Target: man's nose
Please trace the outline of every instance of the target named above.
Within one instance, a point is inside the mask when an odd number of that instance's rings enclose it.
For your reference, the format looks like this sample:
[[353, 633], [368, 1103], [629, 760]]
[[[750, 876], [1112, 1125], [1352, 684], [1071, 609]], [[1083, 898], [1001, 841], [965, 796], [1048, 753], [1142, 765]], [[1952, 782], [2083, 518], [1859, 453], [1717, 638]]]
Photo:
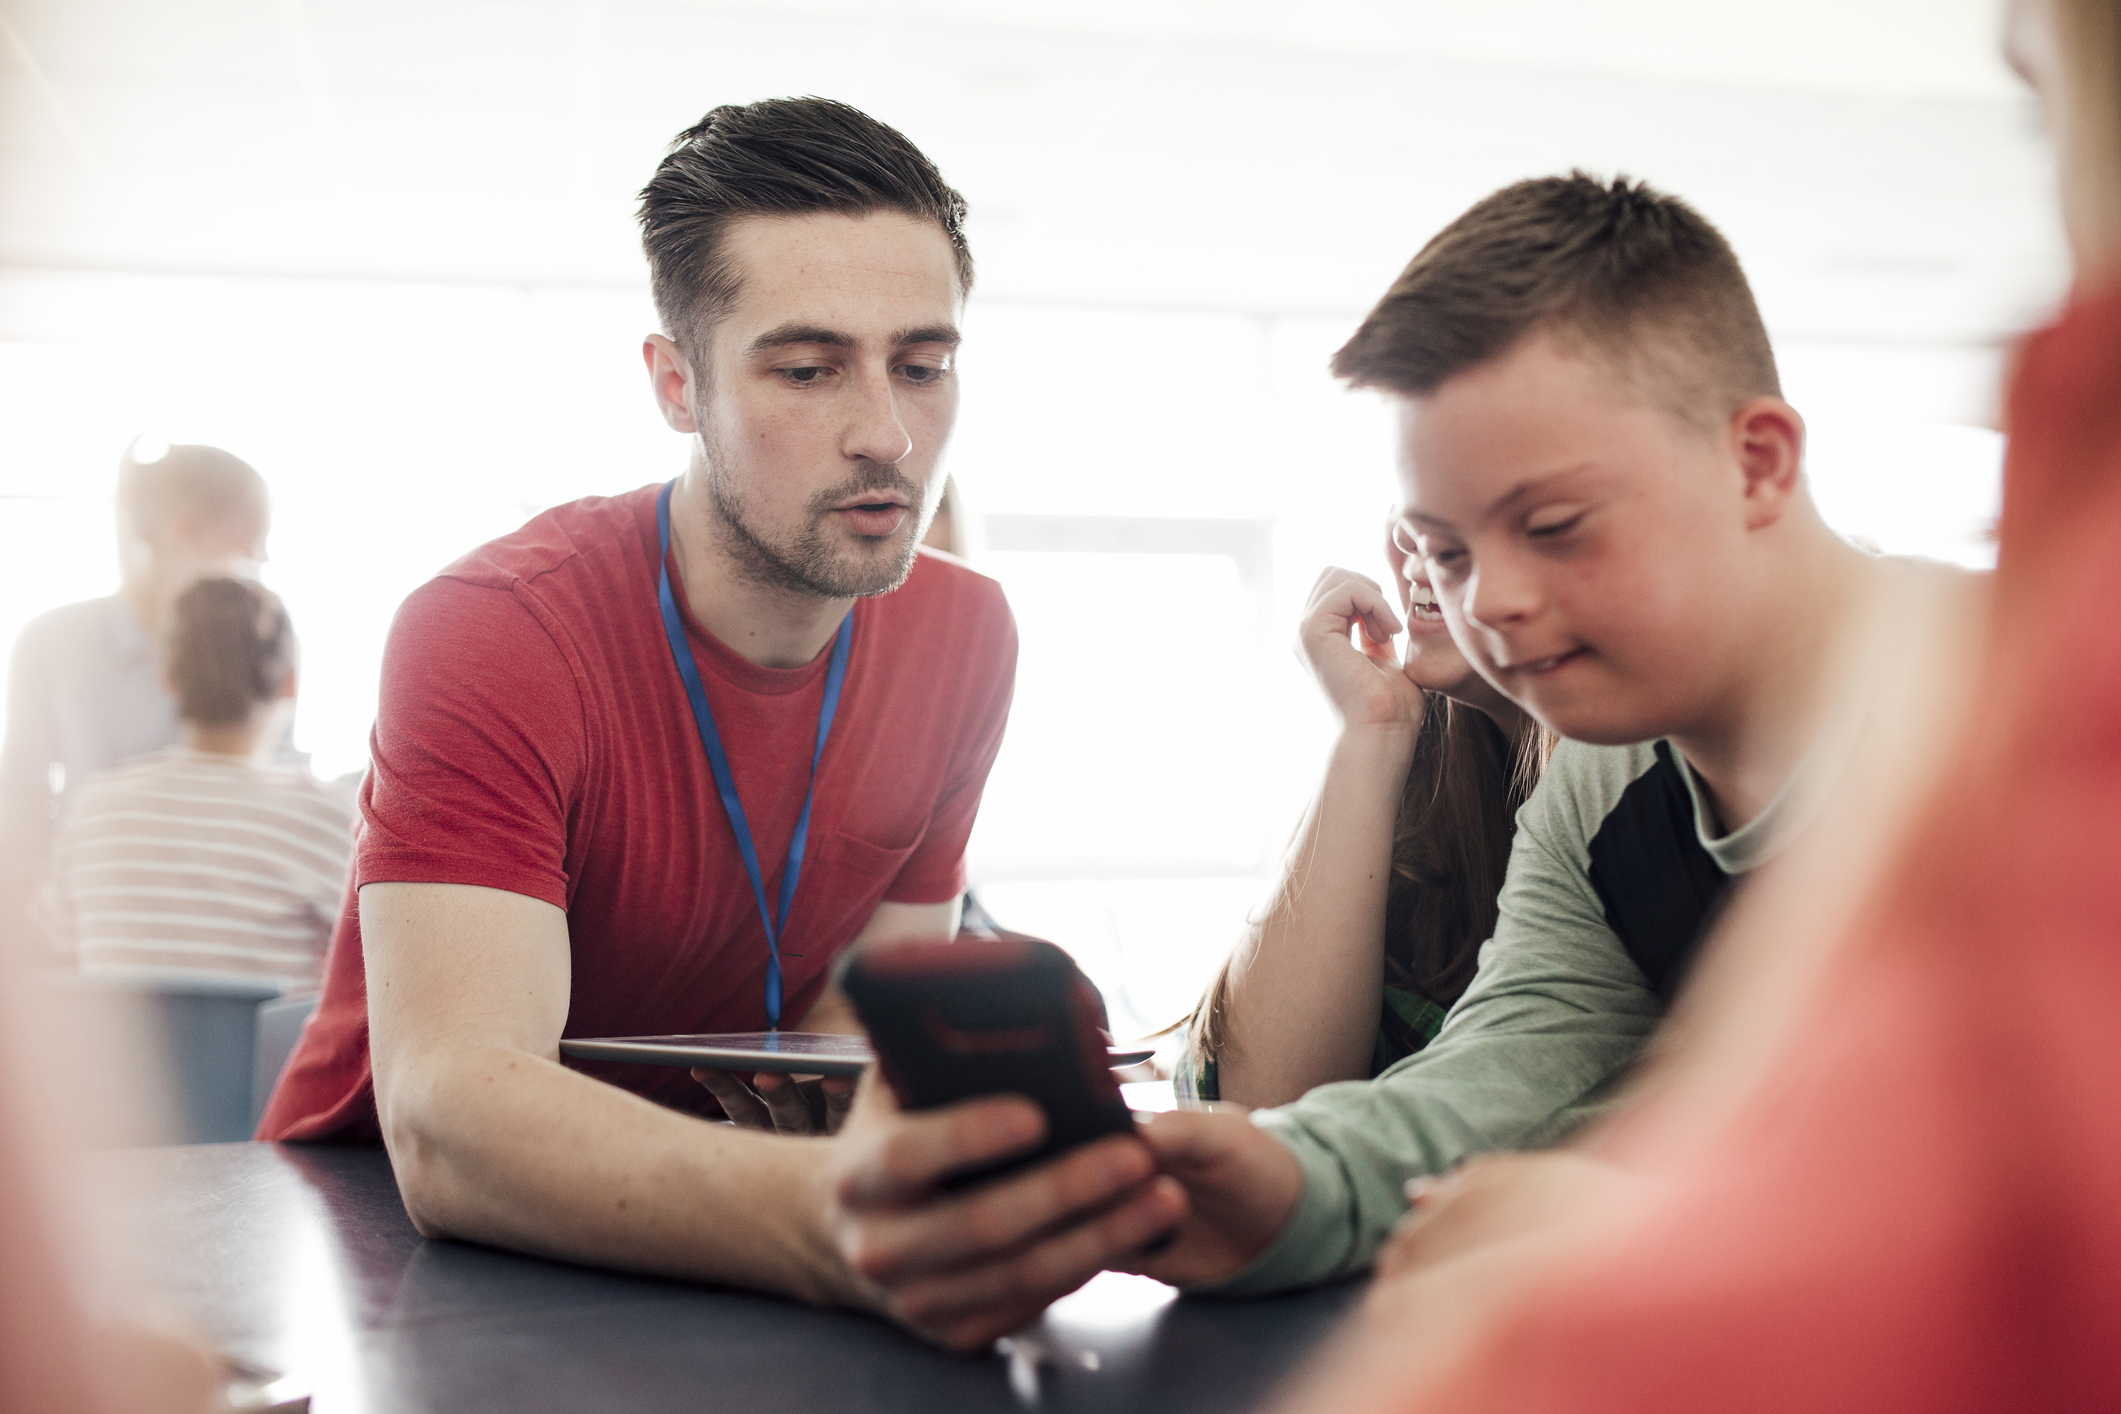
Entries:
[[855, 385], [857, 391], [842, 451], [849, 457], [894, 466], [912, 452], [912, 442], [897, 410], [895, 392], [887, 372], [860, 378]]

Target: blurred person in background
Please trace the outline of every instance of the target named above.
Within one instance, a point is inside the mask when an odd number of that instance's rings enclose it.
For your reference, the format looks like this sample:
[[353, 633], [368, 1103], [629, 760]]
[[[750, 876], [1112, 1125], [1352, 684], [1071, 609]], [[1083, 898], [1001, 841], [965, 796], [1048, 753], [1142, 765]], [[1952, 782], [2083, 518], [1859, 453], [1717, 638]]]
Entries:
[[1408, 639], [1402, 663], [1390, 647], [1397, 625], [1380, 615], [1381, 586], [1354, 571], [1329, 567], [1315, 584], [1299, 634], [1299, 648], [1343, 727], [1319, 789], [1285, 857], [1283, 873], [1266, 914], [1250, 927], [1189, 1020], [1174, 1082], [1181, 1097], [1265, 1106], [1290, 1103], [1320, 1084], [1370, 1078], [1426, 1046], [1474, 975], [1480, 946], [1493, 933], [1518, 810], [1536, 783], [1550, 741], [1525, 712], [1482, 679], [1452, 641], [1404, 526], [1394, 517], [1384, 540]]
[[2020, 0], [2010, 8], [2008, 54], [2042, 97], [2054, 141], [2076, 286], [2059, 319], [2024, 343], [2012, 379], [1995, 608], [1975, 651], [1939, 654], [1933, 696], [1945, 706], [1908, 774], [1862, 772], [1812, 839], [1740, 907], [1642, 1104], [1572, 1153], [1478, 1163], [1430, 1188], [1383, 1255], [1363, 1332], [1290, 1402], [1296, 1410], [1654, 1410], [1985, 1411], [2113, 1408], [2121, 1378], [2121, 776], [2121, 559], [2121, 186], [2121, 4], [2113, 0]]
[[239, 977], [292, 991], [314, 988], [344, 888], [353, 814], [351, 804], [300, 767], [276, 766], [270, 757], [295, 704], [296, 636], [281, 600], [258, 583], [230, 578], [207, 578], [190, 585], [174, 602], [164, 657], [183, 738], [176, 746], [98, 773], [87, 782], [54, 847], [51, 886], [53, 933], [87, 973], [163, 983]]
[[962, 496], [953, 477], [946, 477], [941, 497], [921, 543], [929, 548], [942, 551], [962, 560], [971, 558], [971, 525], [963, 505]]
[[190, 584], [208, 574], [248, 574], [265, 558], [270, 506], [264, 481], [251, 466], [217, 447], [160, 443], [142, 437], [129, 448], [120, 466], [115, 506], [121, 582], [116, 594], [55, 609], [27, 623], [15, 643], [9, 669], [5, 741], [0, 744], [0, 930], [26, 958], [44, 957], [50, 945], [32, 916], [56, 834], [90, 776], [108, 766], [171, 746], [181, 735], [175, 701], [167, 685], [162, 652], [172, 606]]

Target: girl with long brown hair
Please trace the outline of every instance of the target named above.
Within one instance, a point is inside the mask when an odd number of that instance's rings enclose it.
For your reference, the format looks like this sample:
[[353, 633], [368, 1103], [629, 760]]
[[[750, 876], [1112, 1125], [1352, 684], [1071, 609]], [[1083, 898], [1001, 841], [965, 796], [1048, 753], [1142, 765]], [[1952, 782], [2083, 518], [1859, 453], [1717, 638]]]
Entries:
[[[1536, 783], [1544, 757], [1544, 735], [1523, 712], [1476, 675], [1452, 641], [1396, 521], [1385, 544], [1401, 607], [1396, 616], [1378, 584], [1352, 571], [1330, 567], [1315, 584], [1299, 634], [1301, 651], [1343, 726], [1324, 779], [1296, 832], [1269, 909], [1251, 924], [1189, 1021], [1177, 1079], [1182, 1095], [1259, 1106], [1287, 1103], [1322, 1083], [1369, 1078], [1426, 1045], [1475, 973], [1479, 948], [1493, 931], [1518, 808]], [[1390, 641], [1405, 631], [1405, 661], [1394, 656]]]

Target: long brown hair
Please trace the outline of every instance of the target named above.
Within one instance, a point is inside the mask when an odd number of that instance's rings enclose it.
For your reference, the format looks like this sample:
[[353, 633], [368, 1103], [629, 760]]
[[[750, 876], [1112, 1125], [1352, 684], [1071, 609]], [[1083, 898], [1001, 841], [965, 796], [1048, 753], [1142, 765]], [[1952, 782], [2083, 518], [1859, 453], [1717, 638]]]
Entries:
[[[1420, 993], [1447, 1009], [1472, 981], [1481, 945], [1492, 935], [1498, 914], [1497, 899], [1507, 867], [1516, 812], [1536, 784], [1554, 739], [1533, 727], [1515, 741], [1481, 711], [1429, 693], [1395, 822], [1384, 937], [1385, 978], [1388, 985]], [[1188, 1030], [1187, 1047], [1197, 1068], [1220, 1053], [1226, 1041], [1229, 980], [1234, 950], [1191, 1015], [1178, 1024]]]

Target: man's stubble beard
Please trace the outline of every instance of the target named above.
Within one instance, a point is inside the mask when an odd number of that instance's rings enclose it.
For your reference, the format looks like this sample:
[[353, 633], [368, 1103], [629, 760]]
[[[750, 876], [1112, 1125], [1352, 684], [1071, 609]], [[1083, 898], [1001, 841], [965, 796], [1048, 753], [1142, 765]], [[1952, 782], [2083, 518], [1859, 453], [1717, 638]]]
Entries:
[[[816, 598], [870, 597], [895, 590], [909, 575], [925, 526], [925, 499], [920, 488], [891, 465], [867, 462], [851, 477], [813, 496], [805, 508], [805, 527], [789, 541], [776, 545], [759, 530], [721, 468], [725, 463], [714, 443], [702, 434], [706, 498], [722, 542], [742, 576], [765, 587]], [[879, 559], [834, 548], [823, 533], [823, 520], [830, 508], [867, 491], [896, 491], [909, 501], [910, 534], [902, 527], [896, 549]]]

